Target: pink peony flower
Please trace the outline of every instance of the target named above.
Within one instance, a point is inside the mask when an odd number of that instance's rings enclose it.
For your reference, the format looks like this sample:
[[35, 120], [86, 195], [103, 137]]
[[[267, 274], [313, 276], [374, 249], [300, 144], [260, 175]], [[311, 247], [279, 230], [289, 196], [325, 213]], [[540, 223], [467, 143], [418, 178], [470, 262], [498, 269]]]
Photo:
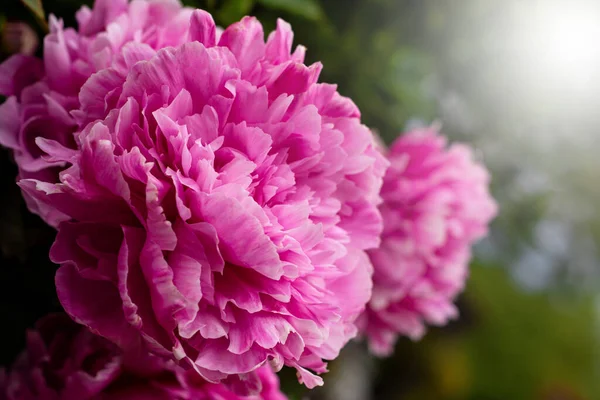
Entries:
[[311, 372], [326, 372], [326, 360], [335, 358], [345, 343], [357, 334], [354, 323], [371, 294], [371, 265], [364, 250], [378, 247], [382, 223], [377, 207], [386, 161], [374, 147], [371, 132], [361, 124], [359, 111], [350, 100], [339, 95], [333, 85], [316, 83], [322, 65], [305, 66], [302, 46], [290, 55], [293, 35], [289, 25], [281, 21], [265, 43], [261, 23], [249, 16], [218, 34], [210, 14], [197, 10], [190, 17], [188, 43], [155, 51], [151, 47], [134, 41], [122, 47], [113, 64], [92, 75], [81, 87], [78, 108], [70, 113], [84, 128], [75, 135], [77, 150], [41, 136], [35, 140], [48, 162], [72, 165], [60, 173], [60, 182], [23, 178], [19, 184], [36, 202], [71, 219], [61, 224], [50, 256], [61, 265], [55, 280], [62, 305], [74, 319], [125, 348], [134, 348], [141, 342], [155, 354], [172, 358], [212, 382], [237, 378], [243, 387], [248, 375], [269, 361], [278, 371], [284, 364], [296, 368], [300, 381], [312, 388], [323, 380]]
[[[57, 161], [49, 162], [44, 159], [45, 153], [35, 142], [36, 138], [45, 138], [54, 140], [69, 148], [77, 148], [72, 134], [86, 124], [70, 112], [79, 108], [81, 86], [94, 74], [110, 66], [125, 68], [126, 64], [135, 61], [124, 59], [121, 49], [129, 43], [133, 43], [148, 52], [154, 49], [181, 44], [187, 40], [191, 9], [182, 8], [177, 0], [135, 0], [128, 4], [126, 0], [97, 0], [93, 11], [84, 6], [77, 15], [80, 30], [64, 29], [63, 22], [50, 15], [50, 32], [44, 39], [44, 60], [24, 55], [14, 55], [0, 66], [0, 94], [9, 97], [0, 107], [0, 144], [13, 150], [21, 179], [34, 179], [54, 183], [58, 181], [58, 174], [65, 166], [64, 162]], [[69, 217], [23, 193], [31, 211], [39, 215], [50, 225], [55, 226]]]
[[472, 243], [487, 234], [487, 226], [498, 210], [488, 191], [489, 175], [485, 168], [473, 161], [470, 149], [463, 145], [454, 145], [446, 149], [446, 141], [433, 127], [410, 132], [396, 140], [387, 154], [391, 165], [385, 176], [381, 194], [385, 202], [380, 207], [384, 222], [381, 247], [368, 252], [374, 267], [374, 278], [373, 296], [359, 322], [362, 331], [368, 337], [371, 350], [378, 355], [389, 355], [399, 334], [417, 340], [425, 333], [425, 323], [443, 325], [458, 315], [453, 300], [463, 288], [467, 277]]
[[224, 385], [208, 383], [181, 369], [171, 362], [165, 362], [153, 356], [124, 354], [113, 344], [105, 339], [93, 334], [64, 315], [48, 315], [37, 323], [37, 329], [27, 333], [27, 349], [19, 357], [8, 374], [0, 370], [0, 399], [7, 400], [158, 400], [286, 400], [285, 396], [280, 392], [278, 378], [268, 365], [256, 370], [257, 394], [249, 397], [237, 395]]

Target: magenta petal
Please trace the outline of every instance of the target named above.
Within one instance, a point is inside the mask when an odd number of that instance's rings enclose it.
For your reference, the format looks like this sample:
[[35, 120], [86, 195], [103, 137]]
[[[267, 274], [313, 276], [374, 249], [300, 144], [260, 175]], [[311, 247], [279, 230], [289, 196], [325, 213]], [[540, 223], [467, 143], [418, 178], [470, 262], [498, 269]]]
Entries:
[[188, 130], [194, 139], [200, 139], [203, 145], [205, 145], [210, 143], [217, 139], [218, 135], [219, 122], [216, 110], [212, 106], [205, 106], [200, 114], [195, 114], [186, 118], [185, 117], [186, 126], [188, 126]]
[[312, 84], [316, 83], [322, 67], [321, 63], [317, 63], [308, 67], [300, 63], [289, 63], [277, 78], [270, 83], [269, 88], [269, 94], [272, 99], [283, 93], [290, 94], [295, 94], [305, 92]]
[[38, 181], [26, 179], [17, 182], [21, 188], [33, 198], [37, 200], [43, 205], [48, 206], [50, 203], [55, 210], [70, 216], [78, 220], [83, 221], [109, 222], [112, 221], [125, 222], [135, 224], [135, 218], [131, 212], [122, 202], [111, 199], [108, 201], [102, 198], [90, 199], [80, 198], [74, 194], [65, 192], [53, 185]]
[[69, 148], [64, 146], [60, 143], [54, 140], [39, 137], [34, 141], [40, 149], [49, 155], [43, 158], [49, 162], [74, 162], [78, 154], [75, 150]]
[[[346, 300], [342, 303], [345, 313], [352, 315], [356, 317], [364, 310], [366, 304], [371, 297], [372, 287], [372, 279], [373, 269], [365, 254], [357, 251], [353, 251], [346, 256], [340, 263], [349, 264], [348, 269], [350, 273], [334, 280], [332, 284], [333, 290]], [[367, 285], [361, 284], [368, 281]]]
[[232, 266], [228, 266], [224, 271], [222, 276], [215, 276], [215, 287], [217, 304], [221, 310], [225, 309], [227, 303], [231, 302], [238, 308], [246, 311], [250, 313], [256, 313], [262, 309], [262, 304], [260, 295], [255, 288], [248, 284], [242, 277], [235, 273]]
[[72, 70], [71, 60], [68, 48], [65, 39], [64, 32], [62, 28], [62, 20], [59, 24], [53, 16], [51, 16], [50, 23], [60, 27], [45, 37], [44, 42], [45, 55], [44, 60], [45, 68], [49, 84], [53, 88], [64, 93], [70, 93], [73, 89], [74, 83], [71, 78]]
[[146, 282], [149, 287], [152, 300], [152, 307], [160, 324], [164, 327], [167, 332], [171, 331], [176, 327], [175, 315], [181, 310], [185, 308], [186, 300], [177, 289], [173, 282], [173, 272], [163, 257], [162, 253], [157, 245], [147, 239], [140, 256], [140, 263]]
[[322, 378], [311, 373], [307, 370], [301, 367], [297, 366], [296, 369], [299, 382], [304, 384], [307, 388], [312, 389], [318, 386], [322, 386], [324, 382]]
[[211, 307], [211, 308], [204, 310], [198, 310], [195, 319], [187, 324], [179, 327], [179, 332], [182, 337], [188, 339], [192, 338], [198, 331], [202, 337], [206, 339], [216, 339], [227, 336], [229, 329], [229, 325], [221, 319], [220, 314], [216, 308]]
[[[340, 226], [344, 227], [347, 231], [354, 232], [350, 238], [354, 246], [361, 249], [375, 248], [379, 246], [380, 240], [377, 233], [382, 231], [383, 222], [380, 214], [374, 205], [366, 203], [367, 204], [358, 204], [348, 208], [348, 214], [344, 213], [340, 222]], [[361, 226], [352, 226], [359, 221]]]
[[[127, 9], [127, 0], [96, 0], [92, 11], [85, 20], [85, 22], [80, 28], [83, 35], [90, 35], [102, 30], [108, 23], [114, 20], [117, 15]], [[81, 24], [84, 21], [80, 21]]]
[[121, 371], [120, 359], [115, 358], [103, 366], [105, 367], [94, 376], [84, 372], [80, 371], [71, 376], [62, 392], [64, 398], [77, 398], [84, 399], [101, 393], [106, 387], [108, 382], [114, 381]]
[[247, 316], [242, 319], [238, 319], [236, 324], [231, 327], [229, 331], [229, 338], [230, 342], [228, 350], [235, 354], [242, 354], [250, 350], [254, 343], [265, 349], [272, 349], [278, 344], [285, 344], [288, 336], [294, 329], [291, 324], [284, 319], [264, 313], [259, 313], [251, 316]]
[[129, 347], [135, 340], [135, 332], [125, 320], [120, 306], [121, 302], [118, 291], [114, 285], [108, 281], [91, 280], [82, 278], [74, 265], [66, 264], [57, 270], [56, 279], [57, 295], [66, 312], [78, 323], [88, 326], [92, 331], [105, 337], [123, 347]]
[[19, 142], [19, 134], [20, 122], [16, 116], [19, 114], [19, 106], [16, 98], [13, 96], [8, 98], [5, 102], [0, 105], [0, 145], [15, 150], [20, 150], [21, 146]]
[[146, 227], [148, 237], [162, 250], [172, 251], [176, 246], [177, 242], [177, 238], [171, 223], [164, 214], [163, 208], [159, 205], [158, 192], [156, 185], [149, 181], [147, 185], [146, 194], [147, 212]]
[[[266, 44], [265, 53], [265, 57], [269, 59], [274, 64], [278, 64], [289, 60], [291, 50], [293, 42], [293, 32], [290, 24], [278, 18], [276, 30], [270, 33]], [[294, 60], [297, 62], [303, 62], [303, 58], [299, 60]]]
[[38, 58], [18, 54], [10, 57], [0, 65], [0, 93], [4, 96], [19, 96], [24, 88], [31, 85], [43, 77], [43, 65]]
[[202, 43], [207, 47], [212, 47], [216, 45], [216, 29], [214, 21], [210, 14], [202, 10], [195, 10], [190, 20], [190, 39], [193, 41], [198, 41]]
[[130, 42], [123, 46], [122, 50], [115, 60], [114, 69], [124, 76], [137, 62], [147, 60], [156, 54], [156, 50], [144, 43]]
[[171, 340], [163, 328], [159, 323], [152, 307], [151, 293], [145, 282], [145, 278], [139, 264], [140, 254], [144, 246], [145, 236], [143, 231], [133, 228], [123, 228], [124, 238], [119, 254], [118, 265], [118, 287], [120, 296], [122, 300], [124, 316], [130, 325], [141, 332], [143, 337], [154, 350], [160, 355], [169, 354], [171, 347]]
[[263, 27], [255, 17], [244, 17], [241, 21], [231, 25], [223, 33], [219, 41], [219, 46], [228, 47], [237, 59], [243, 74], [250, 73], [256, 66], [258, 61], [264, 54], [265, 48]]
[[[141, 98], [144, 92], [152, 91], [160, 93], [163, 89], [163, 84], [168, 82], [169, 97], [174, 98], [186, 84], [187, 89], [197, 100], [194, 105], [196, 111], [201, 110], [208, 102], [208, 98], [229, 79], [236, 76], [237, 71], [225, 69], [224, 65], [230, 61], [214, 57], [214, 52], [222, 50], [208, 49], [199, 42], [190, 42], [177, 49], [169, 48], [159, 51], [156, 56], [148, 62], [139, 63], [130, 73], [123, 87], [122, 99], [131, 96]], [[198, 79], [197, 71], [202, 71], [202, 79]], [[186, 65], [183, 69], [181, 65]]]
[[110, 93], [121, 85], [123, 81], [123, 77], [117, 72], [111, 69], [105, 69], [92, 76], [83, 86], [79, 94], [79, 99], [84, 116], [79, 118], [87, 122], [104, 117], [107, 113], [107, 98]]
[[[130, 258], [137, 256], [141, 250], [145, 239], [143, 231], [139, 231], [131, 228], [124, 228], [124, 239], [119, 253], [118, 266], [118, 288], [123, 304], [124, 315], [128, 323], [132, 326], [138, 329], [142, 329], [142, 319], [138, 311], [138, 306], [133, 300], [129, 292], [129, 283], [130, 268], [134, 268], [135, 264], [130, 266]], [[142, 285], [142, 282], [136, 282], [136, 285]]]
[[205, 220], [214, 226], [219, 236], [221, 251], [235, 264], [252, 268], [272, 279], [279, 279], [284, 272], [276, 250], [272, 243], [265, 234], [263, 229], [258, 220], [246, 213], [242, 205], [237, 201], [222, 195], [215, 194], [203, 198], [200, 212]]
[[196, 361], [197, 364], [209, 369], [224, 372], [230, 374], [235, 374], [251, 372], [263, 364], [267, 358], [267, 354], [263, 349], [255, 348], [240, 355], [231, 353], [226, 351], [227, 345], [225, 339], [220, 339], [208, 342], [203, 346]]

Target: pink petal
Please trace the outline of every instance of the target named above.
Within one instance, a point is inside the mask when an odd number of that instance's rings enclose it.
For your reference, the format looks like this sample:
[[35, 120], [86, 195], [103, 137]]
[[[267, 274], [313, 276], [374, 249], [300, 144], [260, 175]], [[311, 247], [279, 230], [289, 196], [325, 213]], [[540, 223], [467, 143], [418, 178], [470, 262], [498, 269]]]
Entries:
[[190, 37], [191, 41], [198, 41], [208, 47], [212, 47], [216, 45], [216, 32], [214, 20], [210, 14], [202, 10], [195, 10], [192, 15], [190, 22]]

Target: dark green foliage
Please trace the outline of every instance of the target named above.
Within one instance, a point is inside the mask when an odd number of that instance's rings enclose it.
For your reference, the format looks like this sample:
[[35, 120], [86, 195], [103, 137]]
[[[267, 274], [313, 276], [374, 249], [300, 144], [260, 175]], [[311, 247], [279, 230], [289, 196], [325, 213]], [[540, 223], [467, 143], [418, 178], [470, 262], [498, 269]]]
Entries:
[[285, 12], [303, 17], [310, 20], [319, 20], [325, 16], [318, 0], [258, 0], [258, 3], [268, 8]]
[[21, 0], [24, 5], [30, 10], [43, 28], [47, 30], [47, 27], [44, 10], [42, 4], [42, 0]]

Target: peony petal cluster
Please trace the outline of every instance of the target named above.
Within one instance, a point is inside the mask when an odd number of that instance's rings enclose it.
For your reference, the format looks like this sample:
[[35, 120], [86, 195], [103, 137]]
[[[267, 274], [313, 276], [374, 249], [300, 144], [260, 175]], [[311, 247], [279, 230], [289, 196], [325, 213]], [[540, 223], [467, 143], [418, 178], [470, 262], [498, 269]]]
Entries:
[[280, 392], [278, 378], [269, 366], [260, 367], [255, 374], [258, 386], [256, 395], [246, 397], [237, 395], [224, 385], [208, 383], [177, 367], [171, 362], [165, 362], [155, 357], [137, 354], [124, 354], [115, 345], [103, 338], [95, 335], [63, 314], [53, 314], [38, 321], [36, 329], [27, 333], [27, 348], [19, 357], [9, 372], [0, 371], [0, 399], [5, 400], [189, 400], [286, 400], [285, 396]]
[[386, 173], [381, 193], [384, 202], [380, 207], [384, 222], [381, 247], [368, 252], [374, 268], [373, 294], [366, 310], [359, 320], [362, 332], [368, 339], [371, 350], [378, 355], [389, 355], [398, 336], [404, 335], [416, 340], [425, 333], [425, 324], [442, 325], [458, 315], [453, 300], [462, 290], [468, 275], [468, 268], [473, 242], [486, 235], [489, 222], [496, 215], [497, 207], [489, 192], [489, 174], [483, 166], [475, 162], [469, 146], [455, 144], [446, 149], [446, 139], [438, 133], [436, 128], [426, 128], [412, 131], [398, 138], [386, 154], [391, 164]]
[[[50, 33], [45, 37], [43, 46], [44, 54], [43, 60], [22, 54], [14, 55], [0, 66], [0, 94], [8, 98], [0, 107], [0, 144], [13, 150], [21, 179], [34, 179], [53, 183], [58, 181], [58, 174], [65, 166], [65, 162], [44, 160], [47, 155], [36, 143], [36, 138], [45, 138], [53, 140], [68, 148], [77, 149], [73, 134], [86, 123], [85, 119], [73, 112], [80, 108], [81, 88], [90, 77], [108, 67], [125, 68], [134, 60], [127, 60], [121, 50], [128, 44], [133, 42], [147, 51], [180, 44], [188, 39], [189, 19], [193, 9], [181, 7], [177, 0], [134, 0], [130, 3], [125, 0], [97, 0], [93, 10], [85, 6], [75, 15], [80, 29], [64, 28], [63, 22], [51, 16], [49, 21]], [[69, 217], [24, 193], [29, 209], [43, 218], [46, 222], [55, 227]]]
[[[182, 10], [173, 15], [190, 17], [174, 31], [187, 32], [165, 41], [164, 36], [173, 34], [169, 24], [156, 20], [152, 27], [131, 29], [133, 39], [124, 44], [130, 24], [140, 23], [130, 11], [136, 2], [114, 11], [115, 2], [102, 1], [91, 11], [79, 12], [80, 31], [70, 31], [75, 39], [93, 35], [93, 42], [119, 38], [107, 51], [95, 52], [97, 46], [84, 46], [84, 55], [70, 49], [60, 57], [70, 71], [95, 61], [93, 75], [57, 75], [63, 85], [79, 95], [70, 107], [54, 107], [51, 95], [43, 95], [45, 106], [74, 122], [65, 139], [33, 130], [12, 147], [22, 172], [29, 156], [20, 146], [25, 142], [39, 150], [34, 158], [45, 174], [51, 165], [59, 167], [51, 178], [22, 174], [18, 182], [38, 212], [59, 228], [50, 259], [61, 265], [56, 276], [57, 293], [64, 308], [73, 319], [125, 349], [146, 348], [157, 356], [174, 360], [211, 382], [237, 379], [242, 387], [250, 375], [268, 362], [278, 371], [285, 365], [296, 368], [300, 381], [310, 388], [323, 383], [318, 375], [357, 332], [355, 322], [372, 293], [372, 268], [366, 250], [378, 247], [383, 224], [378, 208], [383, 177], [388, 164], [376, 148], [371, 132], [361, 123], [358, 108], [329, 84], [317, 83], [322, 64], [304, 65], [304, 47], [292, 51], [293, 34], [289, 25], [281, 20], [265, 42], [261, 23], [249, 16], [220, 32], [207, 12]], [[57, 73], [58, 59], [39, 71], [43, 86]], [[22, 108], [25, 90], [16, 92], [9, 104]], [[46, 59], [62, 53], [46, 46]], [[169, 6], [174, 3], [154, 1], [143, 4]], [[148, 12], [148, 19], [157, 17], [157, 12]], [[54, 24], [53, 33], [63, 32]]]

